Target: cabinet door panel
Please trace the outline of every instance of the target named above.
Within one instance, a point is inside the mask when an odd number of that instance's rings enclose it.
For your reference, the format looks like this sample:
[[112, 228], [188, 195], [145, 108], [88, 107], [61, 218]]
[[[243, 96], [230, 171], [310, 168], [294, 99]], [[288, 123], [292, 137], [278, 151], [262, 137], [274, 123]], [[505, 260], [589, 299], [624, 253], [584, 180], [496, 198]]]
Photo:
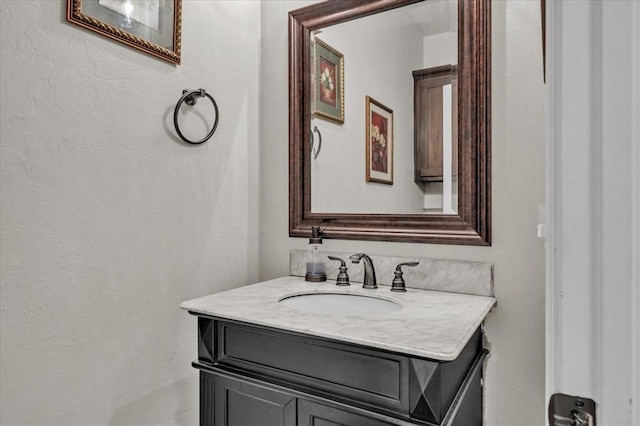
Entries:
[[319, 418], [316, 417], [313, 421], [313, 426], [343, 426], [343, 425], [329, 421]]
[[356, 414], [346, 411], [305, 400], [299, 398], [298, 403], [298, 426], [388, 426], [392, 424], [369, 417]]
[[215, 405], [214, 410], [215, 426], [296, 426], [296, 408], [295, 397], [288, 394], [245, 382], [241, 380], [215, 376]]

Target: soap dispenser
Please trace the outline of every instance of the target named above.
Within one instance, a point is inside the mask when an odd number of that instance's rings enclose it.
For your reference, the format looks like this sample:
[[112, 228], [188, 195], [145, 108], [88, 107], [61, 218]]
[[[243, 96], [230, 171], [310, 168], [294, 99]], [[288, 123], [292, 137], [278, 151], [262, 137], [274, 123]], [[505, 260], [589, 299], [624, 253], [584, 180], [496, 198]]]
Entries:
[[306, 269], [305, 281], [314, 282], [322, 282], [326, 281], [325, 267], [323, 254], [321, 249], [322, 245], [322, 239], [321, 235], [322, 231], [319, 226], [312, 226], [312, 236], [309, 240]]

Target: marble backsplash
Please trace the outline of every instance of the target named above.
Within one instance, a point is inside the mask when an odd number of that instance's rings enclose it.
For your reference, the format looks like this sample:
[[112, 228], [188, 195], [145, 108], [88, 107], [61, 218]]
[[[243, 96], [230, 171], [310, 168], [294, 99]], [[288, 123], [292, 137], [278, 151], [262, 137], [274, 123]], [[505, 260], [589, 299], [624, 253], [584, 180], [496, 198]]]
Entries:
[[[378, 284], [391, 285], [397, 264], [412, 261], [418, 261], [419, 265], [415, 267], [403, 267], [404, 278], [407, 288], [442, 291], [484, 296], [493, 296], [493, 265], [489, 263], [465, 261], [391, 256], [369, 255], [373, 262]], [[344, 259], [348, 268], [348, 274], [352, 283], [363, 283], [364, 268], [362, 261], [358, 264], [352, 264], [348, 257], [354, 253], [334, 252], [324, 252], [324, 255], [330, 255]], [[307, 250], [290, 250], [290, 275], [304, 277], [308, 255]], [[328, 284], [335, 283], [340, 263], [326, 258], [325, 265]]]

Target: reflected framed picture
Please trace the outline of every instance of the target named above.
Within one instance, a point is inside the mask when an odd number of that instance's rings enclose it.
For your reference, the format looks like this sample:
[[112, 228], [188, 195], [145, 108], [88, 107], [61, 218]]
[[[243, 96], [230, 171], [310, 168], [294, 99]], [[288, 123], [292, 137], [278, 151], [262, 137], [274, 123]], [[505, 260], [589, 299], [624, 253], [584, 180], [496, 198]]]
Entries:
[[366, 119], [365, 123], [366, 133], [366, 181], [393, 185], [393, 158], [394, 144], [393, 121], [393, 111], [379, 102], [368, 96], [365, 97], [366, 108]]
[[67, 20], [73, 23], [175, 64], [181, 63], [182, 0], [67, 0]]
[[313, 44], [313, 62], [312, 85], [313, 89], [312, 104], [312, 114], [319, 117], [339, 123], [344, 123], [344, 58], [341, 53], [320, 39], [315, 37]]

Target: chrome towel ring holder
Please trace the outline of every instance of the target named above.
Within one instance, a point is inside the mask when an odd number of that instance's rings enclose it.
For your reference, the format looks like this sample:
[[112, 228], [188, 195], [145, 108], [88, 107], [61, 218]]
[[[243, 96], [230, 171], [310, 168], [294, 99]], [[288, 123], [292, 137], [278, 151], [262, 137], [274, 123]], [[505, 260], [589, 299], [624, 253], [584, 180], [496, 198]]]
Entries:
[[[219, 112], [217, 104], [213, 97], [204, 90], [206, 89], [199, 89], [195, 90], [183, 89], [183, 95], [177, 103], [174, 112], [174, 117], [173, 115], [175, 129], [179, 137], [184, 141], [191, 144], [201, 144], [211, 138], [216, 131], [219, 119]], [[179, 127], [178, 120], [178, 112], [183, 103], [192, 106], [197, 103], [197, 98], [206, 97], [212, 102], [215, 112], [215, 120], [212, 128], [208, 134], [202, 139], [198, 141], [192, 141], [186, 138], [182, 133]]]

